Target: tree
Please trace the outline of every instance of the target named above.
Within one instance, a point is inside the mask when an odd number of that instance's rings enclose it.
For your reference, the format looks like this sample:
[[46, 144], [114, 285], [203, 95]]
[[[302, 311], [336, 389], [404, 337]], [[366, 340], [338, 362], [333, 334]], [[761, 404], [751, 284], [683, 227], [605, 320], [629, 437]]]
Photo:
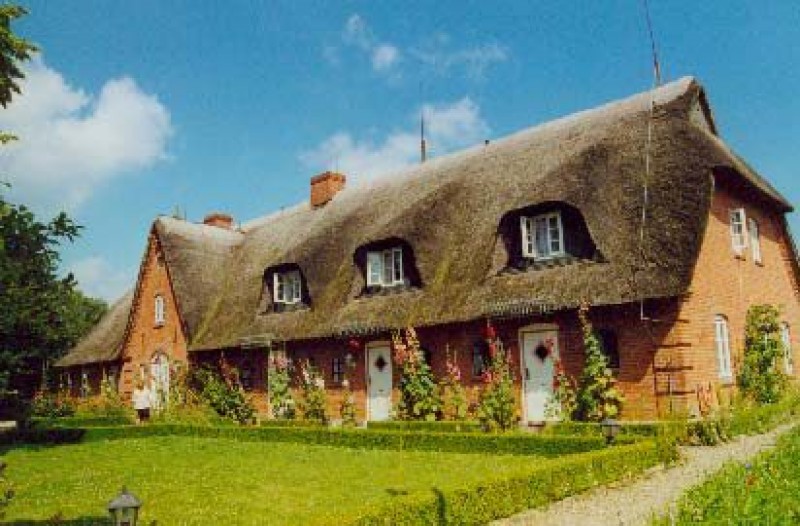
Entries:
[[[8, 184], [0, 183], [0, 394], [9, 390], [18, 390], [28, 397], [41, 384], [42, 372], [50, 361], [60, 356], [97, 321], [105, 310], [105, 304], [86, 297], [77, 290], [73, 276], [58, 277], [59, 256], [58, 249], [63, 242], [71, 242], [78, 236], [81, 229], [63, 212], [48, 222], [41, 222], [27, 206], [9, 202], [1, 192]], [[20, 64], [29, 59], [37, 47], [12, 32], [10, 23], [28, 13], [23, 7], [12, 5], [0, 5], [0, 104], [5, 108], [21, 90], [18, 81], [25, 77]], [[0, 137], [2, 143], [15, 138], [4, 132]]]

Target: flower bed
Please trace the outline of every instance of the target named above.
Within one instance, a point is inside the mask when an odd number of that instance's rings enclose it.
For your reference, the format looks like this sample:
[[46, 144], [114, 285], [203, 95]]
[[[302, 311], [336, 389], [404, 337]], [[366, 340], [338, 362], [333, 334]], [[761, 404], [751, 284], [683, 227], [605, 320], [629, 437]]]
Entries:
[[605, 450], [578, 454], [544, 462], [527, 473], [511, 477], [490, 479], [481, 484], [454, 490], [435, 490], [429, 495], [416, 495], [398, 499], [374, 513], [362, 517], [351, 524], [359, 526], [392, 524], [407, 526], [421, 524], [483, 524], [534, 507], [541, 506], [600, 484], [636, 475], [658, 463], [659, 457], [655, 444], [650, 440]]
[[[68, 428], [62, 427], [23, 429], [3, 435], [0, 439], [1, 443], [64, 443], [168, 435], [227, 438], [245, 441], [286, 442], [354, 448], [371, 449], [433, 451], [460, 453], [481, 453], [542, 456], [551, 457], [606, 448], [605, 441], [600, 437], [545, 436], [522, 434], [427, 433], [415, 433], [391, 431], [372, 431], [302, 427], [270, 427], [250, 428], [228, 427], [202, 427], [164, 424], [153, 424], [144, 426], [131, 426]], [[620, 437], [618, 444], [632, 443], [635, 439], [628, 437]]]

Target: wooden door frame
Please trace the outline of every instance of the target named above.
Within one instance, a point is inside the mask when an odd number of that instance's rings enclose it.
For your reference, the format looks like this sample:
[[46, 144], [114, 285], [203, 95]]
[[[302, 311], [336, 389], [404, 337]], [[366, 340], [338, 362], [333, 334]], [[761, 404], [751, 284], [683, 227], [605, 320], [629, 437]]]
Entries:
[[366, 411], [365, 413], [367, 422], [371, 421], [371, 413], [370, 402], [371, 396], [370, 391], [371, 387], [370, 368], [370, 350], [374, 348], [386, 347], [389, 351], [389, 365], [391, 368], [389, 397], [390, 407], [390, 418], [391, 416], [391, 410], [392, 392], [394, 387], [393, 380], [394, 371], [392, 361], [392, 343], [388, 340], [377, 340], [366, 343], [364, 355], [366, 395]]

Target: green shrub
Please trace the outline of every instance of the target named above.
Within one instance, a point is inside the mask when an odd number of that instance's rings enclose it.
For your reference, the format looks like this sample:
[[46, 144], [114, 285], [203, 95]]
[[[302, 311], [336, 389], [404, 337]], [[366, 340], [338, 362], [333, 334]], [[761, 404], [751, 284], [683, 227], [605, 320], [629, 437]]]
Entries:
[[318, 423], [325, 424], [329, 421], [326, 412], [326, 405], [327, 407], [324, 379], [316, 367], [307, 360], [300, 365], [300, 373], [301, 387], [303, 395], [299, 402], [298, 406], [304, 420]]
[[8, 391], [0, 389], [0, 420], [9, 420], [18, 422], [20, 424], [24, 424], [30, 417], [31, 409], [31, 405], [29, 401], [25, 399], [16, 391]]
[[443, 433], [459, 432], [463, 433], [468, 432], [481, 432], [482, 428], [480, 422], [468, 421], [435, 421], [431, 422], [425, 421], [383, 421], [381, 422], [368, 422], [368, 429], [373, 430], [401, 431], [418, 432]]
[[582, 328], [585, 352], [585, 358], [584, 367], [579, 380], [575, 403], [575, 419], [583, 421], [600, 421], [604, 419], [617, 417], [621, 411], [623, 400], [622, 393], [617, 389], [612, 371], [608, 368], [608, 361], [602, 350], [600, 341], [592, 327], [588, 317], [588, 305], [582, 305], [579, 311], [579, 315]]
[[544, 505], [585, 490], [594, 486], [638, 474], [658, 462], [658, 455], [653, 442], [647, 441], [633, 445], [574, 455], [544, 462], [517, 476], [511, 477], [490, 479], [480, 485], [445, 491], [434, 490], [429, 494], [412, 495], [394, 500], [378, 511], [364, 516], [351, 524], [361, 526], [390, 524], [400, 526], [431, 524], [483, 524], [530, 508]]
[[744, 357], [738, 381], [741, 390], [744, 395], [761, 404], [775, 403], [780, 399], [787, 385], [786, 378], [780, 367], [784, 353], [784, 348], [780, 333], [780, 313], [778, 308], [772, 305], [753, 305], [748, 310], [746, 320]]
[[[414, 433], [390, 431], [370, 431], [347, 429], [333, 429], [309, 426], [266, 426], [254, 428], [244, 428], [236, 426], [222, 427], [205, 427], [165, 424], [153, 424], [145, 426], [91, 427], [81, 428], [36, 428], [0, 435], [0, 441], [7, 443], [48, 443], [55, 444], [112, 439], [170, 435], [227, 438], [245, 441], [285, 442], [365, 449], [408, 450], [492, 454], [529, 455], [553, 457], [605, 448], [605, 440], [599, 437], [540, 436], [520, 433], [496, 435], [457, 433]], [[635, 439], [630, 437], [620, 437], [618, 444], [631, 444]]]
[[408, 327], [403, 337], [398, 331], [392, 334], [395, 362], [401, 369], [401, 377], [399, 385], [400, 397], [396, 407], [397, 417], [402, 420], [436, 420], [442, 409], [442, 403], [431, 368], [426, 362], [415, 331], [413, 327]]
[[40, 391], [34, 396], [31, 406], [31, 413], [32, 417], [44, 417], [53, 418], [71, 416], [75, 414], [75, 405], [68, 395], [58, 394]]
[[462, 381], [462, 376], [458, 361], [457, 352], [450, 354], [449, 345], [446, 349], [446, 354], [445, 375], [441, 382], [442, 404], [442, 415], [444, 419], [454, 421], [465, 421], [469, 414], [469, 406], [467, 394]]
[[226, 417], [240, 424], [248, 424], [255, 421], [255, 409], [240, 386], [234, 384], [207, 367], [200, 367], [194, 371], [194, 380], [198, 386], [199, 396], [207, 403], [221, 416]]
[[267, 375], [267, 387], [269, 395], [269, 402], [272, 416], [276, 419], [289, 420], [295, 418], [296, 414], [295, 402], [291, 393], [291, 363], [283, 356], [270, 357]]
[[503, 431], [509, 430], [518, 423], [518, 418], [514, 393], [514, 386], [508, 362], [508, 357], [501, 340], [496, 337], [493, 326], [487, 324], [486, 335], [491, 360], [489, 366], [484, 372], [482, 378], [485, 384], [480, 394], [477, 413], [478, 418], [484, 430], [488, 432]]
[[76, 416], [69, 416], [57, 418], [46, 418], [40, 417], [32, 418], [30, 422], [32, 426], [37, 427], [98, 427], [121, 426], [133, 424], [135, 420], [132, 416], [128, 415], [116, 416], [84, 416], [78, 415]]

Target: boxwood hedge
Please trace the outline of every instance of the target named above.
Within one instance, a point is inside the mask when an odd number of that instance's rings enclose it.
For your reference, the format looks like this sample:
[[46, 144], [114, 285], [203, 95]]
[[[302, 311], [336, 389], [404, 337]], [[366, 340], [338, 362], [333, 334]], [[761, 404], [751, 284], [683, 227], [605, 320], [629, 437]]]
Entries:
[[490, 480], [479, 485], [451, 490], [438, 490], [434, 488], [431, 493], [411, 495], [399, 498], [384, 507], [362, 517], [352, 523], [356, 526], [391, 525], [405, 526], [428, 524], [484, 524], [493, 520], [509, 516], [529, 508], [543, 505], [601, 484], [638, 474], [658, 463], [659, 455], [653, 441], [647, 440], [633, 444], [597, 451], [572, 455], [545, 461], [529, 471], [509, 478]]
[[[275, 427], [240, 428], [236, 427], [203, 427], [163, 424], [153, 424], [140, 426], [65, 428], [61, 427], [22, 429], [0, 436], [0, 442], [11, 443], [51, 443], [56, 444], [83, 441], [170, 435], [229, 438], [239, 440], [273, 442], [288, 442], [354, 448], [402, 450], [438, 451], [444, 452], [525, 455], [551, 457], [594, 450], [606, 447], [602, 437], [546, 436], [526, 434], [487, 434], [372, 431], [342, 429]], [[617, 441], [621, 444], [631, 443], [634, 438], [622, 437]]]

